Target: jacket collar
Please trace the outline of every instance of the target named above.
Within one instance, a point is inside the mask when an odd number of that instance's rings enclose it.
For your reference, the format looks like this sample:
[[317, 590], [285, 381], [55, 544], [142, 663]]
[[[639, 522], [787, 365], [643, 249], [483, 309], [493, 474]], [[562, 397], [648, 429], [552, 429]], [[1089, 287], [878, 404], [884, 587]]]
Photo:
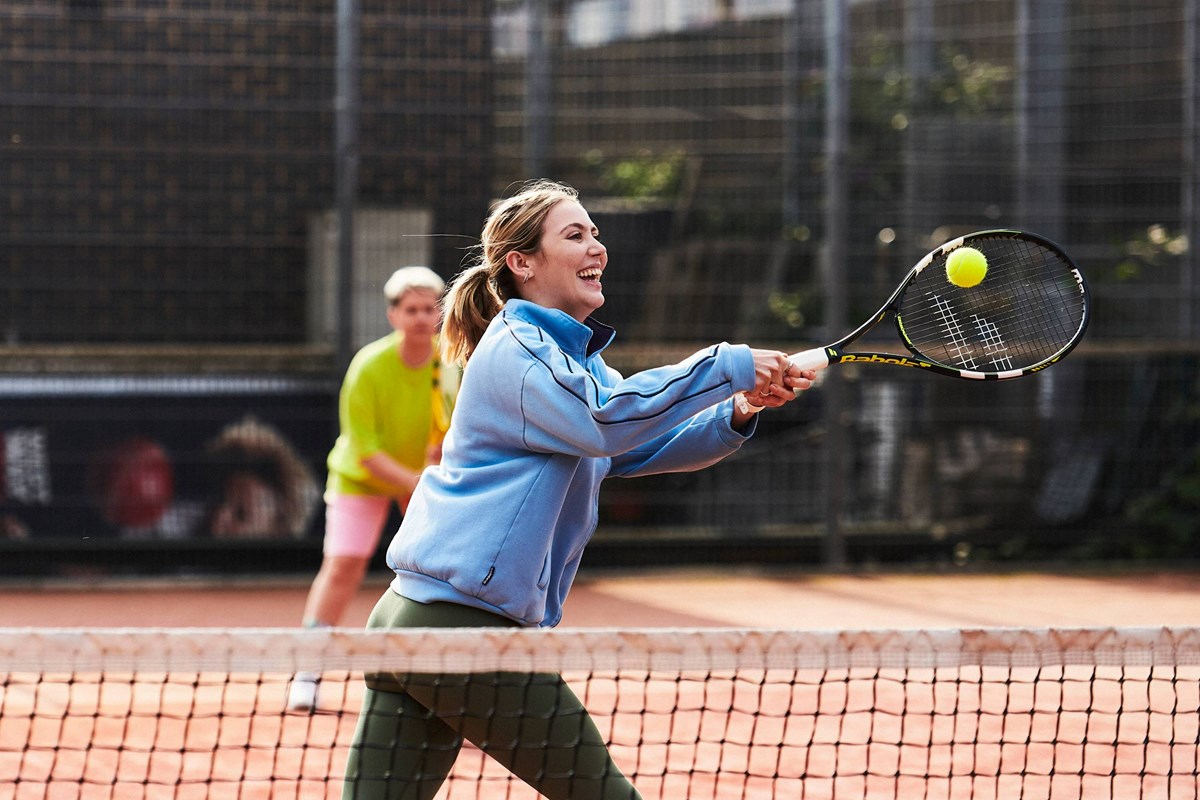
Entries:
[[582, 324], [561, 310], [545, 307], [523, 300], [514, 298], [507, 301], [503, 313], [536, 326], [548, 334], [562, 350], [582, 361], [599, 353], [612, 342], [616, 334], [614, 329], [590, 316]]

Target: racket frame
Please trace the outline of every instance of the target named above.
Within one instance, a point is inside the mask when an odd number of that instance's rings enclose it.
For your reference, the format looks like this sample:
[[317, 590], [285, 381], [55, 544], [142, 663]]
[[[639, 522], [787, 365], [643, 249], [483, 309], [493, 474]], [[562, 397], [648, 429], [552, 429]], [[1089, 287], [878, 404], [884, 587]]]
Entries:
[[[946, 376], [974, 380], [1008, 380], [1036, 373], [1060, 361], [1078, 344], [1087, 328], [1090, 318], [1090, 297], [1083, 274], [1070, 256], [1057, 244], [1037, 234], [1013, 229], [995, 229], [974, 232], [946, 242], [928, 253], [913, 267], [888, 299], [873, 316], [840, 340], [833, 343], [792, 354], [788, 359], [794, 366], [807, 370], [821, 370], [833, 364], [859, 363], [884, 364], [922, 369]], [[1002, 371], [980, 371], [955, 368], [929, 359], [913, 346], [903, 328], [903, 320], [896, 316], [905, 292], [918, 276], [937, 258], [980, 238], [1006, 238], [1030, 241], [1052, 252], [1069, 267], [1083, 297], [1083, 311], [1079, 327], [1070, 340], [1052, 355], [1034, 364], [1022, 368]], [[845, 349], [884, 320], [890, 313], [893, 317], [897, 332], [909, 355], [870, 351], [849, 351]]]

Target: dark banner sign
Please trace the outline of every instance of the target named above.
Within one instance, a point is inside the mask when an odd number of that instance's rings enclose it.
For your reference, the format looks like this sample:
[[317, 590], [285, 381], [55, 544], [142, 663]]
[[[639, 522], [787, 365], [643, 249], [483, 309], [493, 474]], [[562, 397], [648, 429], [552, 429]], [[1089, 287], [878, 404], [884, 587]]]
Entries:
[[319, 538], [323, 516], [321, 500], [326, 474], [324, 460], [337, 434], [337, 385], [329, 381], [215, 376], [122, 377], [0, 377], [0, 539], [37, 541], [106, 539], [135, 541], [276, 540]]

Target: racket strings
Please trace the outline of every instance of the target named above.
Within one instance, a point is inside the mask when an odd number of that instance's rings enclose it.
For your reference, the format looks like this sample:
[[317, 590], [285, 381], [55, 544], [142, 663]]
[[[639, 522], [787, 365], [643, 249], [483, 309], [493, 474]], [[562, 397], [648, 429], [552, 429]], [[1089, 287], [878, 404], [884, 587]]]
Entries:
[[1048, 361], [1070, 345], [1081, 332], [1085, 318], [1085, 300], [1072, 265], [1054, 251], [1032, 240], [996, 237], [969, 241], [969, 245], [984, 252], [989, 265], [985, 280], [973, 288], [956, 287], [946, 279], [943, 256], [937, 257], [922, 271], [906, 291], [899, 310], [902, 335], [914, 352], [932, 361], [961, 370], [996, 372], [1023, 369]]

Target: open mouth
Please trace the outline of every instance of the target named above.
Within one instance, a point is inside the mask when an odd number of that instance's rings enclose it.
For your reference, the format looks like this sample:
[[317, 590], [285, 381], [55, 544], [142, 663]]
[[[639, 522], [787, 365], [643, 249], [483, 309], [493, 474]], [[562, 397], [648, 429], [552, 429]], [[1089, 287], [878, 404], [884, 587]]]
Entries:
[[585, 281], [594, 282], [599, 283], [603, 272], [602, 268], [592, 268], [578, 272], [576, 276]]

